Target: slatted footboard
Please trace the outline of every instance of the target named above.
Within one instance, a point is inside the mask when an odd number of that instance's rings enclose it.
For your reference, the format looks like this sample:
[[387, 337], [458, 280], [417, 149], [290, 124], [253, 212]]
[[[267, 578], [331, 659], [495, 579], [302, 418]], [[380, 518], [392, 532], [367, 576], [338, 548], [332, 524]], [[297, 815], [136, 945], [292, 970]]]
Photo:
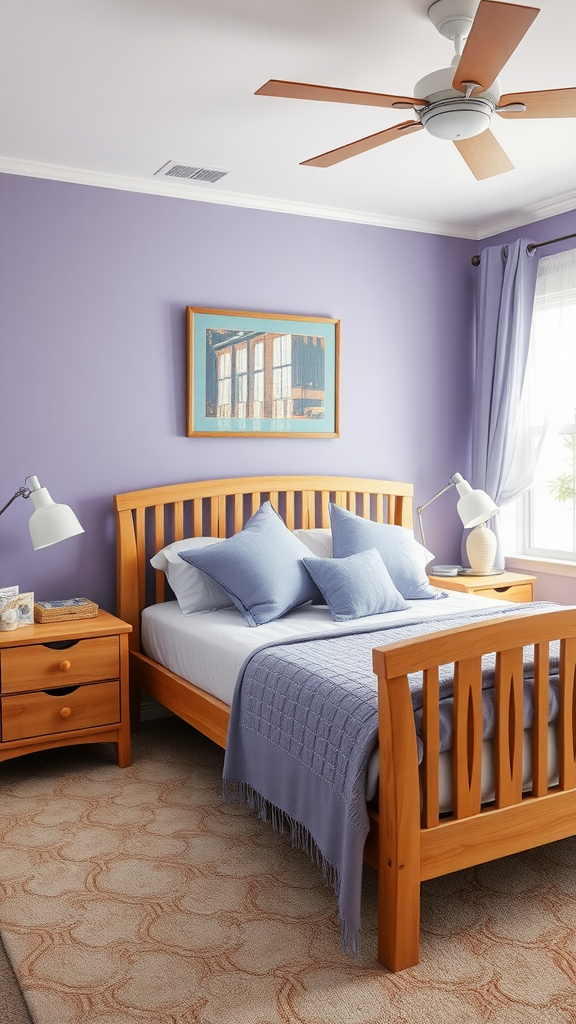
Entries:
[[[419, 962], [420, 883], [422, 881], [576, 834], [576, 610], [564, 608], [479, 623], [376, 649], [373, 656], [374, 671], [378, 674], [380, 767], [379, 814], [375, 816], [372, 847], [379, 873], [379, 960], [395, 972]], [[454, 738], [451, 752], [453, 809], [448, 815], [439, 814], [439, 666], [454, 663]], [[496, 726], [494, 741], [495, 800], [487, 806], [481, 806], [482, 730], [482, 656], [496, 652], [495, 696]], [[549, 644], [560, 639], [559, 697], [560, 709], [556, 728], [559, 763], [559, 784], [548, 786], [548, 756]], [[532, 789], [527, 795], [522, 793], [524, 648], [534, 644], [534, 721], [532, 731]], [[423, 672], [423, 760], [419, 769], [415, 724], [407, 675]]]

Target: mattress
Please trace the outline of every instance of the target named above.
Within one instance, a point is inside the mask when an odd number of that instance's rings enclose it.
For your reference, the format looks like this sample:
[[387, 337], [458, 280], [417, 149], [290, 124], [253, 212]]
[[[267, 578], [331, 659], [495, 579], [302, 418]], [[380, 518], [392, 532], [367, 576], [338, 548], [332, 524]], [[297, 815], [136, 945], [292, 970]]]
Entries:
[[255, 627], [249, 627], [236, 607], [184, 615], [175, 601], [149, 606], [142, 613], [142, 647], [146, 654], [183, 678], [230, 705], [240, 671], [246, 660], [258, 649], [294, 637], [318, 636], [362, 630], [367, 628], [380, 629], [392, 625], [399, 626], [415, 618], [438, 617], [476, 609], [501, 607], [503, 602], [474, 595], [451, 593], [446, 598], [409, 601], [409, 609], [356, 619], [349, 624], [334, 622], [328, 608], [323, 605], [306, 605], [296, 609], [276, 621]]
[[[274, 622], [256, 627], [249, 627], [236, 607], [184, 615], [175, 600], [151, 606], [142, 613], [142, 645], [145, 653], [175, 673], [231, 706], [237, 680], [245, 662], [257, 650], [289, 638], [351, 633], [367, 627], [377, 629], [393, 624], [399, 626], [417, 616], [423, 618], [460, 614], [464, 610], [501, 607], [501, 602], [475, 595], [451, 593], [444, 599], [410, 601], [408, 610], [372, 616], [355, 620], [348, 626], [333, 622], [327, 606], [307, 605], [296, 609]], [[486, 803], [494, 799], [494, 781], [493, 740], [483, 742], [481, 800]], [[440, 783], [440, 811], [449, 811], [452, 806], [451, 754], [448, 750], [440, 755], [439, 775]], [[376, 748], [367, 767], [366, 800], [373, 800], [377, 794], [379, 760]], [[532, 766], [531, 729], [524, 732], [523, 771], [523, 788], [526, 792], [531, 786]], [[555, 727], [549, 726], [549, 784], [556, 784], [558, 777], [558, 759]]]

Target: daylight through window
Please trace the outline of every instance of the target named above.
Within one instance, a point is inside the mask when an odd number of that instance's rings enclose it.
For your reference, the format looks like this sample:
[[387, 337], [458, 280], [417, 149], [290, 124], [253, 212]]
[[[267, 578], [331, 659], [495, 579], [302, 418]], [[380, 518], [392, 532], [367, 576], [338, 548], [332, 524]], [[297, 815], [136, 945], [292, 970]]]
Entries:
[[[535, 465], [533, 486], [515, 503], [516, 553], [563, 560], [576, 560], [576, 249], [563, 253], [540, 259], [535, 299], [529, 358], [521, 405], [519, 444], [527, 445]], [[504, 516], [510, 530], [510, 513]]]

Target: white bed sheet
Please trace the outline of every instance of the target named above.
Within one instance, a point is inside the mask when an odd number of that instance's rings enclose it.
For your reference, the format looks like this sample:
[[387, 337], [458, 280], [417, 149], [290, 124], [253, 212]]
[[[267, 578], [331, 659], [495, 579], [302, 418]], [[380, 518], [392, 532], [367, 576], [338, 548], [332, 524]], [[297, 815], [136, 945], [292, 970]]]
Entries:
[[[142, 645], [146, 654], [183, 678], [230, 705], [241, 668], [248, 657], [263, 645], [297, 636], [326, 635], [368, 626], [378, 629], [392, 624], [399, 626], [415, 617], [430, 618], [447, 615], [456, 615], [466, 610], [500, 608], [502, 601], [452, 592], [447, 598], [411, 601], [409, 610], [361, 618], [349, 623], [334, 623], [327, 606], [309, 605], [298, 608], [274, 622], [256, 627], [249, 627], [238, 610], [233, 608], [183, 615], [176, 600], [147, 607], [142, 614]], [[482, 771], [482, 803], [493, 801], [495, 781], [492, 740], [483, 742]], [[440, 755], [440, 811], [450, 811], [452, 806], [451, 752], [445, 752]], [[367, 765], [366, 800], [371, 801], [377, 793], [379, 762], [377, 746]], [[523, 771], [523, 791], [531, 787], [532, 766], [531, 729], [524, 731]], [[555, 785], [558, 780], [558, 762], [556, 728], [549, 726], [549, 785]]]
[[255, 627], [249, 627], [236, 607], [184, 615], [175, 600], [147, 607], [142, 613], [142, 646], [146, 654], [183, 678], [230, 705], [240, 670], [247, 657], [263, 645], [298, 636], [338, 633], [345, 629], [351, 631], [369, 626], [375, 629], [401, 624], [416, 617], [429, 618], [460, 613], [466, 610], [501, 607], [502, 601], [452, 592], [447, 598], [411, 601], [409, 610], [360, 618], [348, 623], [335, 623], [327, 606], [307, 605], [294, 610], [277, 621]]

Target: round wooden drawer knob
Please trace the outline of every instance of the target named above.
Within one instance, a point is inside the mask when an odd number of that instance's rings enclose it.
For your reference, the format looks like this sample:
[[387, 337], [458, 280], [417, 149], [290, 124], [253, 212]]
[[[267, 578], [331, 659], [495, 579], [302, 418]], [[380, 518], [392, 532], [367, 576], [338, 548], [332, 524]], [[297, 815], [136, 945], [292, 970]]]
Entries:
[[70, 661], [66, 660], [65, 660], [60, 663], [59, 667], [61, 671], [65, 672], [69, 670], [71, 666], [71, 665]]
[[60, 712], [60, 715], [64, 718], [68, 718], [71, 714], [71, 709], [68, 707], [63, 707]]

